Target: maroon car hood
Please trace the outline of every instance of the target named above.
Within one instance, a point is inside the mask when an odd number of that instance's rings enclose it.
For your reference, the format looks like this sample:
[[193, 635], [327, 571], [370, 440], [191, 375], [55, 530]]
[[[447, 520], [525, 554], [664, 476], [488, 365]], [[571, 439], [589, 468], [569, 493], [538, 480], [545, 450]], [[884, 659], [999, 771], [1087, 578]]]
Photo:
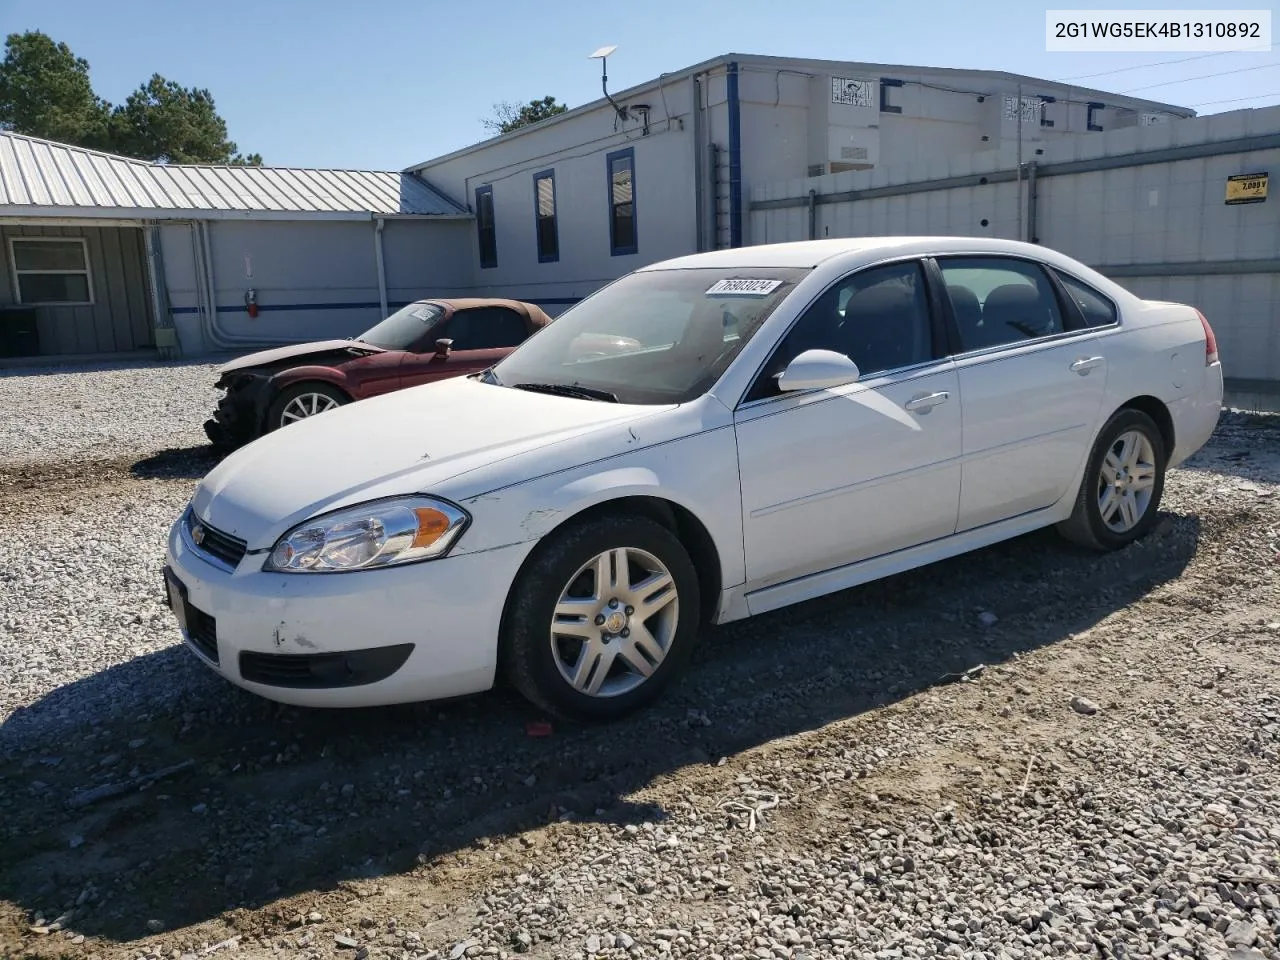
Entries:
[[370, 353], [386, 352], [380, 348], [359, 341], [335, 339], [283, 346], [246, 355], [221, 366], [218, 370], [219, 374], [275, 363], [283, 360], [298, 359], [309, 355], [341, 350], [355, 346]]

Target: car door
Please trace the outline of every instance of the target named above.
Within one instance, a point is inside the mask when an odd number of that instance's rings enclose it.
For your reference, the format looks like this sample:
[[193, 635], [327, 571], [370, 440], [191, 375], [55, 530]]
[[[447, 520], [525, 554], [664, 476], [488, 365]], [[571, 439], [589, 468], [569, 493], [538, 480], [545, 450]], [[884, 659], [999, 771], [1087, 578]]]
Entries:
[[[931, 306], [921, 263], [913, 260], [874, 267], [849, 275], [828, 289], [795, 323], [734, 413], [739, 455], [748, 586], [752, 591], [841, 565], [864, 560], [950, 535], [956, 526], [960, 481], [961, 419], [957, 373], [946, 355], [943, 329]], [[826, 389], [779, 393], [776, 377], [791, 360], [807, 349], [830, 349], [850, 356], [862, 371], [856, 383]]]
[[[530, 335], [530, 325], [524, 316], [512, 309], [501, 306], [479, 306], [455, 310], [444, 322], [433, 329], [424, 340], [405, 356], [401, 363], [401, 381], [405, 387], [482, 370], [500, 360]], [[452, 343], [447, 356], [437, 356], [435, 352], [436, 340], [449, 339]]]
[[934, 260], [951, 308], [962, 411], [964, 443], [958, 530], [968, 530], [1049, 507], [1063, 497], [1092, 441], [1105, 392], [1108, 372], [1105, 335], [1090, 327], [1045, 268], [1034, 261], [1004, 256], [947, 256]]

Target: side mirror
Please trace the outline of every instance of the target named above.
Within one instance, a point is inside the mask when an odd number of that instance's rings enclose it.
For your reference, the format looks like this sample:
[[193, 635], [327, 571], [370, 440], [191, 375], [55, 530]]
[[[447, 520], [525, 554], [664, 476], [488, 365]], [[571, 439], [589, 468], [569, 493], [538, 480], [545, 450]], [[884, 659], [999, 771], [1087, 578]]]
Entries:
[[856, 382], [860, 375], [857, 365], [847, 356], [834, 351], [813, 349], [803, 352], [793, 359], [778, 377], [778, 388], [784, 392], [830, 388]]
[[453, 341], [451, 339], [443, 338], [437, 340], [435, 346], [435, 356], [438, 358], [445, 358], [449, 355]]

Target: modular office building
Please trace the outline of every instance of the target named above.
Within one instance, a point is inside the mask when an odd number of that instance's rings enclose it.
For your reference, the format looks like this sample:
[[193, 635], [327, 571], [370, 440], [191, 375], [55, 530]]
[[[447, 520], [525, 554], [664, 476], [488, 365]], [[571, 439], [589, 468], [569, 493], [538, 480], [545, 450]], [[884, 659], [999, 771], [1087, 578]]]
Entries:
[[[487, 293], [535, 301], [553, 314], [607, 282], [641, 265], [692, 252], [762, 242], [750, 232], [747, 202], [753, 186], [818, 177], [844, 171], [877, 171], [1016, 144], [1028, 159], [1056, 139], [1194, 116], [1190, 109], [1002, 72], [735, 55], [726, 55], [631, 88], [536, 124], [408, 168], [472, 210], [476, 217], [472, 254], [475, 285]], [[975, 219], [972, 233], [998, 235]]]

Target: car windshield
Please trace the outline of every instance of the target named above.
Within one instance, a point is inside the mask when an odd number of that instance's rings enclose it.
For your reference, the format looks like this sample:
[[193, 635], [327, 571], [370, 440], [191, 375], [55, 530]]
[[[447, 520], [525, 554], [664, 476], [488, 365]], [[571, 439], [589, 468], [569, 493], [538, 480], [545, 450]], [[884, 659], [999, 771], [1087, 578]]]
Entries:
[[730, 271], [720, 268], [641, 271], [623, 277], [561, 314], [494, 367], [490, 379], [510, 388], [536, 389], [633, 404], [688, 403], [710, 389], [768, 316], [794, 288], [809, 269], [751, 268]]
[[444, 314], [443, 308], [431, 303], [411, 303], [402, 308], [356, 338], [358, 341], [389, 350], [405, 350], [419, 340]]

